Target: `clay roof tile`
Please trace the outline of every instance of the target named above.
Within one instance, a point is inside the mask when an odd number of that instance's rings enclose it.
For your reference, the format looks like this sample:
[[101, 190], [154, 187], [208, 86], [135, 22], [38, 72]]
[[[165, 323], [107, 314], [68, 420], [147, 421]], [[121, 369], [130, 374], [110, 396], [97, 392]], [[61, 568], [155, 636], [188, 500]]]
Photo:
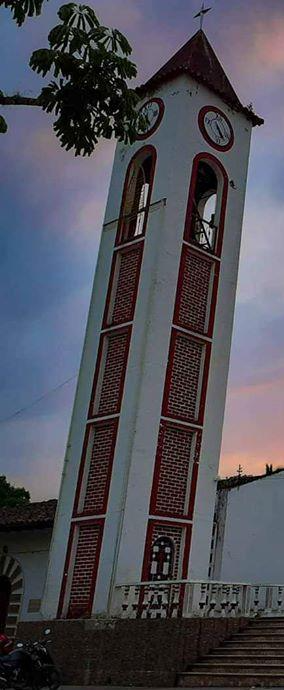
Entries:
[[263, 124], [263, 119], [257, 116], [250, 107], [243, 106], [239, 99], [214, 51], [205, 34], [202, 30], [198, 30], [165, 64], [162, 68], [157, 71], [146, 83], [138, 88], [138, 92], [142, 96], [151, 91], [162, 82], [170, 80], [180, 73], [188, 73], [197, 81], [202, 83], [209, 89], [218, 95], [224, 102], [237, 111], [243, 112], [253, 125], [259, 125]]

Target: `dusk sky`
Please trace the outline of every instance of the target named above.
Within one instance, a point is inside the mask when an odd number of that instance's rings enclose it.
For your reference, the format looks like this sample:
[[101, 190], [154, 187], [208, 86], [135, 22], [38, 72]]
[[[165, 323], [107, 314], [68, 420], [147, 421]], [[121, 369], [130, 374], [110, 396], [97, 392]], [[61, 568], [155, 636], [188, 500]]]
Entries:
[[[1, 138], [1, 329], [0, 473], [6, 474], [10, 480], [31, 490], [33, 500], [57, 496], [82, 346], [100, 235], [114, 152], [114, 143], [102, 141], [91, 159], [77, 158], [62, 150], [53, 133], [49, 117], [36, 108], [5, 108], [5, 116], [9, 124], [9, 133]], [[246, 473], [262, 472], [266, 462], [284, 466], [284, 271], [284, 5], [282, 0], [212, 0], [204, 28], [243, 104], [253, 103], [254, 110], [265, 119], [265, 126], [253, 130], [233, 341], [220, 474], [233, 474], [240, 463]], [[138, 84], [150, 76], [199, 28], [193, 16], [200, 8], [200, 0], [90, 0], [102, 23], [116, 27], [126, 34], [133, 47], [133, 58], [138, 66]], [[44, 47], [49, 29], [57, 23], [56, 11], [62, 2], [50, 0], [40, 18], [28, 20], [20, 30], [12, 22], [8, 10], [1, 10], [0, 32], [2, 73], [0, 87], [7, 94], [18, 91], [25, 95], [37, 95], [44, 81], [28, 68], [29, 56], [34, 49]], [[25, 407], [71, 377], [69, 382], [20, 414], [10, 418], [17, 410]]]

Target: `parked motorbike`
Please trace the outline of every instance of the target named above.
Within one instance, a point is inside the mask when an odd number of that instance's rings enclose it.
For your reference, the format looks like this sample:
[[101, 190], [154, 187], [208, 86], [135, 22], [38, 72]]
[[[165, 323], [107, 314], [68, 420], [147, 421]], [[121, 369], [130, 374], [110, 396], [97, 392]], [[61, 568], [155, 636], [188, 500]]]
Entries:
[[47, 646], [51, 643], [51, 640], [46, 638], [50, 635], [50, 630], [46, 629], [43, 638], [36, 642], [18, 643], [15, 649], [7, 655], [0, 658], [0, 690], [7, 690], [11, 688], [15, 690], [40, 690], [43, 688], [49, 688], [49, 690], [57, 690], [61, 682], [59, 673], [55, 666]]

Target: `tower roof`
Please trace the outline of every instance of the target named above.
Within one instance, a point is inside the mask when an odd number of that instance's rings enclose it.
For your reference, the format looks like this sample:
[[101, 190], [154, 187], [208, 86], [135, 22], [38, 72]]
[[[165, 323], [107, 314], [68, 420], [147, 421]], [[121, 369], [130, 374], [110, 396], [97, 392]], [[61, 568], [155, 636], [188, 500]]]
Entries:
[[257, 116], [250, 107], [246, 107], [242, 105], [226, 74], [204, 32], [200, 28], [163, 66], [144, 84], [138, 90], [141, 95], [153, 90], [156, 86], [175, 77], [179, 73], [188, 73], [197, 81], [201, 83], [218, 95], [221, 99], [235, 110], [243, 112], [253, 125], [259, 125], [263, 124], [263, 119]]

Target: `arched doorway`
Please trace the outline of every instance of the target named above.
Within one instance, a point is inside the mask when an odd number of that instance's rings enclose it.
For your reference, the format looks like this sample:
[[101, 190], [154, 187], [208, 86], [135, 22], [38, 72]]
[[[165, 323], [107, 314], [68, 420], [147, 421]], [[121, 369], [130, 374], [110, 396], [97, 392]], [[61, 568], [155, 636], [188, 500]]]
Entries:
[[0, 575], [0, 633], [5, 630], [10, 600], [11, 594], [11, 582], [9, 578], [5, 575]]
[[17, 625], [21, 607], [23, 591], [23, 578], [21, 566], [16, 559], [9, 555], [3, 554], [0, 558], [0, 632], [4, 630], [9, 637], [15, 637]]

